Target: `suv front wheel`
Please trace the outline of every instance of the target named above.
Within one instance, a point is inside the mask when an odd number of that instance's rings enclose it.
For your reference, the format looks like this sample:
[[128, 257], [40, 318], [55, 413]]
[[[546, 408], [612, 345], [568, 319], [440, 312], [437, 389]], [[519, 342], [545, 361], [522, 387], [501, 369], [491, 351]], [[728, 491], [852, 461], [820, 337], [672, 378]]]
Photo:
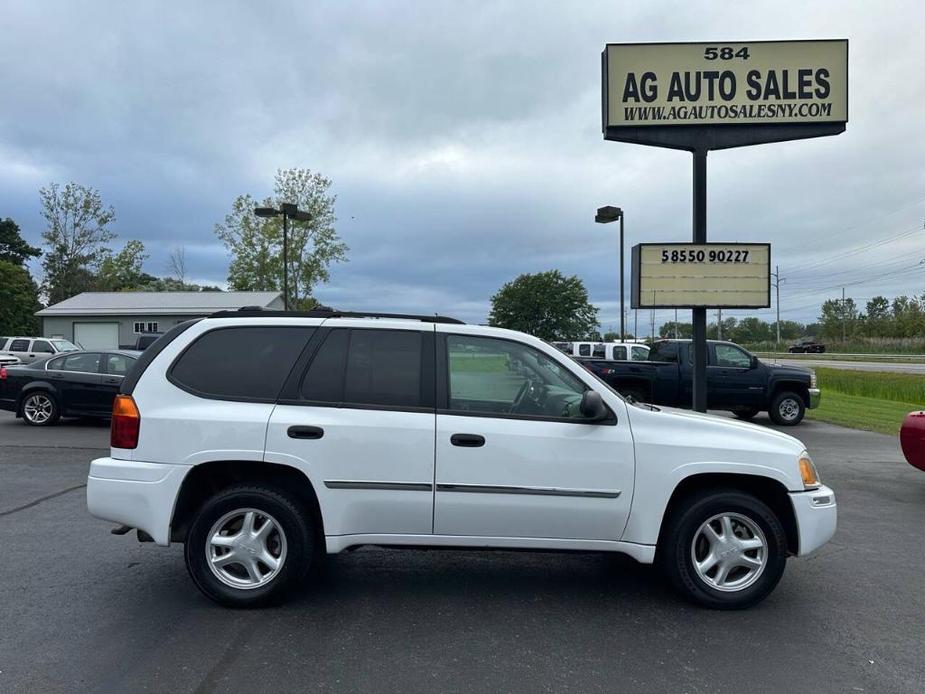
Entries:
[[760, 602], [773, 590], [783, 574], [787, 555], [786, 535], [780, 521], [768, 506], [752, 495], [734, 490], [703, 493], [689, 498], [669, 516], [659, 549], [660, 562], [669, 580], [680, 593], [689, 600], [714, 609], [742, 609]]
[[197, 587], [209, 598], [221, 604], [234, 607], [255, 607], [277, 602], [304, 577], [311, 559], [313, 542], [309, 517], [297, 500], [277, 489], [251, 485], [237, 485], [221, 491], [206, 501], [193, 521], [186, 539], [184, 552], [187, 568]]

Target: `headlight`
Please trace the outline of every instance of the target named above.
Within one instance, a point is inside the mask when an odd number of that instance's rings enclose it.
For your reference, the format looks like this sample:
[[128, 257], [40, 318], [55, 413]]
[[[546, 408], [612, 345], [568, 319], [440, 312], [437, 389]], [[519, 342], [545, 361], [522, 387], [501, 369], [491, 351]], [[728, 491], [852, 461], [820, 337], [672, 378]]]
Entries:
[[821, 484], [814, 464], [808, 453], [804, 451], [801, 455], [798, 462], [803, 483], [805, 489], [815, 489], [820, 488]]
[[810, 371], [811, 377], [810, 384], [810, 388], [816, 388], [817, 386], [817, 379], [815, 371]]

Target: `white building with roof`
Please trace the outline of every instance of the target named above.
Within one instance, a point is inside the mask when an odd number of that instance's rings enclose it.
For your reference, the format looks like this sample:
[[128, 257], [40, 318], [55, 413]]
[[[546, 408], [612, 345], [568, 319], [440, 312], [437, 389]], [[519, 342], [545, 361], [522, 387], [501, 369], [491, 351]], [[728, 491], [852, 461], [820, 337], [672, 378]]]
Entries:
[[86, 349], [133, 348], [139, 335], [165, 332], [175, 325], [186, 320], [203, 317], [222, 310], [235, 310], [245, 307], [257, 307], [282, 310], [283, 305], [281, 292], [252, 292], [240, 291], [218, 292], [205, 291], [201, 292], [84, 292], [37, 312], [42, 321], [42, 335], [51, 338], [62, 338], [70, 340]]

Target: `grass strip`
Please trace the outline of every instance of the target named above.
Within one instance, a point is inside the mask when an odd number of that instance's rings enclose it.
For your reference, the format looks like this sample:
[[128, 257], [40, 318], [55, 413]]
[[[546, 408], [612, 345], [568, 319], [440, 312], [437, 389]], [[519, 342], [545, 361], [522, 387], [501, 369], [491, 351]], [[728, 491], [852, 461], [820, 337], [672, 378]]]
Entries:
[[807, 410], [807, 418], [851, 428], [876, 432], [897, 437], [902, 420], [909, 412], [922, 409], [922, 405], [879, 399], [847, 394], [824, 388], [819, 408]]
[[919, 403], [914, 407], [921, 410], [925, 405], [925, 378], [920, 374], [908, 374], [888, 372], [869, 372], [819, 367], [814, 369], [817, 376], [818, 383], [824, 394], [831, 391], [868, 398], [904, 403]]

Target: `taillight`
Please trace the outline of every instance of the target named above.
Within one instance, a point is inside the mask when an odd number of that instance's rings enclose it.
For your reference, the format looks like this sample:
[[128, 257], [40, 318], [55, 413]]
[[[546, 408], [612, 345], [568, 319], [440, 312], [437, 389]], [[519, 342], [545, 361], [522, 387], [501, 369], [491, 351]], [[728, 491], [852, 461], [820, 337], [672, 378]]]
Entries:
[[140, 413], [131, 395], [117, 395], [113, 402], [111, 425], [111, 446], [115, 448], [133, 449], [137, 447], [140, 427]]
[[0, 366], [0, 380], [6, 380], [7, 378], [7, 371], [5, 367], [4, 366]]

